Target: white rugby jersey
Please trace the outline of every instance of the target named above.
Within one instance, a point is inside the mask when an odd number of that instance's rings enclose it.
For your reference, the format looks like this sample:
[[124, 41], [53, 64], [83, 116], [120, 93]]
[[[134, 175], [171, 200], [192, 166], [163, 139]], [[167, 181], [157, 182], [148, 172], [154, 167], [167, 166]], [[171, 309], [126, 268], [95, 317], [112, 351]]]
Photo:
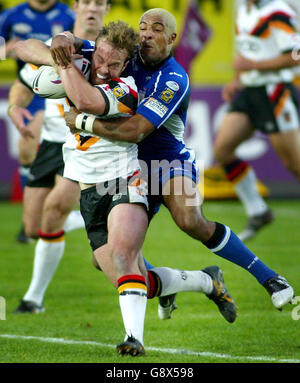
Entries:
[[[80, 182], [88, 184], [93, 184], [108, 181], [120, 177], [126, 177], [134, 173], [139, 167], [137, 156], [137, 145], [133, 143], [111, 141], [86, 132], [74, 135], [69, 132], [67, 136], [66, 142], [63, 146], [63, 153], [65, 165], [64, 173], [64, 177]], [[106, 101], [106, 113], [98, 118], [106, 119], [133, 115], [137, 107], [138, 97], [137, 89], [133, 77], [121, 78], [111, 80], [108, 84], [97, 86]]]
[[[237, 50], [245, 57], [254, 61], [261, 61], [271, 59], [276, 57], [283, 53], [291, 51], [295, 46], [296, 22], [295, 20], [296, 14], [287, 3], [281, 0], [260, 0], [250, 8], [248, 12], [247, 1], [245, 1], [239, 6], [237, 14], [236, 35]], [[294, 74], [292, 67], [284, 69], [273, 71], [264, 71], [252, 70], [242, 73], [240, 77], [241, 82], [246, 86], [258, 86], [268, 84], [283, 82], [292, 82]]]
[[[65, 99], [63, 98], [61, 99], [45, 99], [45, 107], [43, 124], [41, 134], [41, 140], [46, 140], [51, 142], [60, 143], [64, 143], [66, 139], [66, 135], [68, 130], [64, 118], [64, 108], [68, 107]], [[32, 84], [36, 74], [38, 67], [31, 64], [26, 64], [19, 73], [19, 77], [20, 81], [31, 89], [32, 89]]]

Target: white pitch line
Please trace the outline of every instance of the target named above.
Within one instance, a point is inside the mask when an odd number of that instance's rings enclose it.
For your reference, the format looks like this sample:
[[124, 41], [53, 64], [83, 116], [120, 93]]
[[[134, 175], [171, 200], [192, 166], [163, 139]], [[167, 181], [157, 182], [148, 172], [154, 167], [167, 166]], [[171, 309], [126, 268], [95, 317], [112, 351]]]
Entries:
[[[180, 349], [166, 348], [162, 348], [147, 346], [146, 349], [150, 351], [156, 351], [169, 354], [190, 355], [194, 356], [214, 358], [223, 359], [240, 360], [257, 361], [261, 361], [283, 363], [300, 363], [300, 359], [293, 359], [277, 358], [265, 356], [237, 356], [228, 354], [224, 354], [209, 352], [199, 352], [190, 350]], [[103, 343], [92, 341], [88, 341], [68, 340], [61, 338], [38, 337], [36, 336], [27, 336], [8, 334], [0, 334], [1, 338], [13, 339], [28, 340], [35, 340], [43, 342], [62, 344], [81, 345], [90, 345], [100, 347], [104, 347], [115, 348], [116, 346], [112, 344]]]

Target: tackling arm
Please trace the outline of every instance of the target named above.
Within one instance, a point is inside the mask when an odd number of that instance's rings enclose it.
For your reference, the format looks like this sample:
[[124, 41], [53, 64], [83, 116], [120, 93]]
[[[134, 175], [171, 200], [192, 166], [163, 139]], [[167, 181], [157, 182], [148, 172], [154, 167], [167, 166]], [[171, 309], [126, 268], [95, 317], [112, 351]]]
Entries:
[[17, 55], [22, 61], [31, 63], [38, 66], [42, 65], [46, 65], [53, 66], [54, 62], [51, 55], [49, 47], [40, 40], [32, 39], [27, 39], [29, 40], [20, 41], [15, 44], [14, 49]]
[[119, 141], [138, 143], [155, 130], [155, 126], [146, 119], [146, 118], [139, 114], [137, 114], [129, 118], [125, 118], [113, 120], [101, 120], [94, 117], [88, 117], [84, 118], [85, 115], [78, 113], [75, 108], [71, 108], [70, 111], [65, 113], [66, 124], [68, 125], [72, 132], [88, 131], [101, 137], [112, 140]]

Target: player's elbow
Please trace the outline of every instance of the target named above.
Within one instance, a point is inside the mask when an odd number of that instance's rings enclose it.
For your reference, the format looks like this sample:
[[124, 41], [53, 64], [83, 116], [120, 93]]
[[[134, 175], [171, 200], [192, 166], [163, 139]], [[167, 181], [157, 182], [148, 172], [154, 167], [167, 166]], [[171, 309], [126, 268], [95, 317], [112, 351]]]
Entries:
[[80, 93], [77, 97], [72, 100], [76, 108], [80, 111], [84, 113], [99, 115], [102, 115], [104, 112], [104, 107], [103, 109], [101, 105], [100, 106], [94, 105], [96, 104], [83, 95], [80, 95]]
[[144, 139], [145, 135], [145, 134], [141, 132], [137, 132], [135, 135], [134, 140], [135, 143], [139, 143]]
[[144, 133], [143, 133], [138, 129], [131, 129], [126, 135], [126, 141], [131, 143], [135, 143], [137, 144], [142, 141], [144, 137]]
[[102, 115], [105, 111], [105, 105], [101, 100], [99, 101], [98, 93], [96, 93], [96, 98], [93, 93], [89, 92], [91, 87], [87, 89], [82, 91], [69, 91], [69, 95], [72, 96], [71, 99], [74, 104], [79, 111], [90, 114], [97, 115]]

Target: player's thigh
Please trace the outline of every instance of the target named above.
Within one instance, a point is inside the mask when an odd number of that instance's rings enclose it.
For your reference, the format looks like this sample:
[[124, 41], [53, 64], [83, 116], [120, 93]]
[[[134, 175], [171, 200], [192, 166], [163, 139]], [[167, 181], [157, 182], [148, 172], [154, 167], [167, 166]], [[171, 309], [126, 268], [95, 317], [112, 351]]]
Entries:
[[274, 149], [281, 159], [283, 163], [287, 168], [289, 170], [300, 180], [300, 130], [292, 130], [290, 131], [270, 134], [269, 137], [271, 143]]
[[137, 255], [138, 252], [142, 247], [145, 237], [148, 225], [148, 219], [145, 207], [139, 204], [127, 203], [122, 203], [113, 207], [108, 216], [108, 245], [119, 251], [124, 251], [128, 253]]
[[47, 197], [51, 191], [51, 188], [37, 187], [30, 187], [26, 186], [24, 190], [23, 203], [23, 220], [25, 227], [26, 234], [31, 237], [36, 238], [38, 235], [38, 231], [41, 226], [42, 213], [44, 204]]
[[61, 176], [57, 175], [56, 178], [56, 182], [54, 188], [52, 189], [45, 202], [45, 211], [56, 209], [60, 210], [62, 213], [71, 211], [76, 207], [79, 202], [80, 194], [80, 189], [78, 183], [72, 181]]
[[245, 113], [235, 112], [228, 112], [225, 116], [217, 133], [214, 145], [214, 150], [216, 159], [221, 163], [225, 164], [231, 161], [234, 157], [234, 152], [237, 147], [243, 142], [251, 137], [254, 131], [251, 122], [249, 118]]

